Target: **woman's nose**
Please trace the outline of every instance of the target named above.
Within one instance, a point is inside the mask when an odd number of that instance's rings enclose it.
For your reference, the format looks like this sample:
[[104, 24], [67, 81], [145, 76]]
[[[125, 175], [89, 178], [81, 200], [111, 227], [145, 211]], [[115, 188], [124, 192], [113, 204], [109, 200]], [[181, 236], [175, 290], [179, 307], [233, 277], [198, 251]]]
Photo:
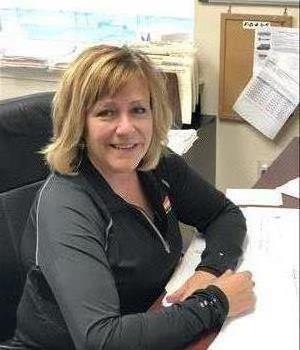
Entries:
[[132, 133], [135, 129], [134, 127], [134, 123], [131, 117], [127, 114], [122, 114], [118, 119], [117, 127], [116, 129], [116, 133], [120, 135], [123, 134], [128, 134]]

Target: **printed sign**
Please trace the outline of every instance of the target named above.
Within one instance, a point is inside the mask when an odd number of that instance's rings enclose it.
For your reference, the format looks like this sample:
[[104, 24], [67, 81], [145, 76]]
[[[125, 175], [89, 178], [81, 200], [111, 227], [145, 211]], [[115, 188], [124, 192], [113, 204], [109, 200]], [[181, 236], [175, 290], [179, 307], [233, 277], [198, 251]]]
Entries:
[[270, 26], [270, 22], [260, 21], [243, 21], [243, 29], [253, 29], [265, 27], [269, 27]]

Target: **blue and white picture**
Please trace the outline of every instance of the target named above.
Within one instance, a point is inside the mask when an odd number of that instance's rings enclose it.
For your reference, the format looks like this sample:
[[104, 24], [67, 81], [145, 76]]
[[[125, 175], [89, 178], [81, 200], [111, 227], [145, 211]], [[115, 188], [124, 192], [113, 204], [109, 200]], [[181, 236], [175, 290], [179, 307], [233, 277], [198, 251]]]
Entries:
[[3, 0], [0, 6], [0, 34], [10, 34], [27, 39], [86, 42], [119, 42], [128, 43], [141, 40], [145, 41], [160, 40], [171, 35], [184, 35], [187, 39], [192, 39], [194, 22], [194, 0], [186, 0], [182, 2], [171, 0], [158, 1], [132, 0], [76, 0], [67, 0], [63, 2], [59, 0], [51, 0], [48, 4], [32, 0]]

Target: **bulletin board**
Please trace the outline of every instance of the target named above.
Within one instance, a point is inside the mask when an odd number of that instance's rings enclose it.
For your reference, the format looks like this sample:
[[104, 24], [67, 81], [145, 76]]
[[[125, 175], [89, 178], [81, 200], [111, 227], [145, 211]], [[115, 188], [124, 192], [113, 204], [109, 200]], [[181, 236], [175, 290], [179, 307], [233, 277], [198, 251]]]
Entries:
[[238, 121], [243, 121], [233, 110], [232, 107], [240, 94], [252, 76], [254, 51], [255, 25], [258, 25], [269, 22], [271, 26], [279, 26], [292, 27], [292, 16], [284, 15], [280, 16], [237, 14], [225, 13], [221, 15], [221, 29], [220, 52], [219, 91], [219, 103], [218, 114], [220, 118]]

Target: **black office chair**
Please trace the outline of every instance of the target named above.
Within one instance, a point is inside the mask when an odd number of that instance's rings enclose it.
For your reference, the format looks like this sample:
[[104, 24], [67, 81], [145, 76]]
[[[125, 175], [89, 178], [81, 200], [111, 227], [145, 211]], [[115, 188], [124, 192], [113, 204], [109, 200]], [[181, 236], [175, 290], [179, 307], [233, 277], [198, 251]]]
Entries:
[[51, 105], [54, 93], [52, 92], [46, 92], [19, 97], [0, 101], [0, 192], [2, 192], [38, 181], [46, 177], [49, 171], [42, 157], [38, 152], [47, 144], [52, 135], [51, 109]]
[[[0, 340], [6, 340], [13, 336], [16, 324], [16, 311], [23, 289], [25, 281], [25, 272], [22, 267], [19, 248], [29, 212], [35, 196], [44, 181], [40, 181], [35, 183], [5, 192], [0, 193], [0, 267], [1, 265], [0, 275]], [[2, 345], [0, 342], [0, 350]]]
[[13, 336], [16, 322], [16, 311], [22, 292], [25, 278], [25, 274], [20, 263], [19, 246], [31, 204], [36, 193], [49, 171], [39, 151], [48, 143], [52, 135], [51, 106], [54, 92], [45, 92], [0, 101], [0, 341], [7, 341], [0, 344], [0, 349], [18, 349], [18, 345], [12, 340], [8, 340]]

